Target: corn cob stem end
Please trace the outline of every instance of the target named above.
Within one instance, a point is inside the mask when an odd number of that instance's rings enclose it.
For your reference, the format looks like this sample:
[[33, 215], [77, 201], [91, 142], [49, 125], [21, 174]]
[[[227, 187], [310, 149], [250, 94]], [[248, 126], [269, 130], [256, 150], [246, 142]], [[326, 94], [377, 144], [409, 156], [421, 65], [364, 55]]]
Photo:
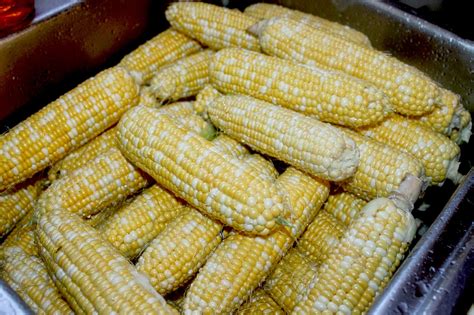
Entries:
[[457, 184], [461, 181], [464, 176], [458, 172], [458, 169], [460, 165], [460, 163], [456, 157], [455, 159], [451, 160], [448, 165], [446, 176], [449, 179], [454, 183]]
[[468, 143], [472, 133], [471, 131], [472, 127], [472, 122], [468, 122], [470, 123], [465, 127], [461, 129], [460, 134], [461, 134], [460, 139], [461, 144], [463, 142]]
[[414, 207], [414, 204], [418, 198], [424, 186], [424, 181], [418, 177], [408, 174], [403, 180], [400, 185], [398, 189], [391, 194], [389, 198], [395, 203], [397, 207], [408, 212], [412, 211]]

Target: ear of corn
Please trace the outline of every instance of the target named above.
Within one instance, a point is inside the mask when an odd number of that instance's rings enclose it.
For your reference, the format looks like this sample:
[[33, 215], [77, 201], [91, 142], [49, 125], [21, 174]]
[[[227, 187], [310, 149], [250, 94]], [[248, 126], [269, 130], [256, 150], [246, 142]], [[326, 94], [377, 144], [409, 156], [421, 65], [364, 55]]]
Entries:
[[318, 264], [325, 261], [328, 255], [338, 242], [344, 233], [345, 227], [338, 222], [331, 214], [323, 210], [319, 212], [315, 219], [310, 223], [298, 242], [298, 249], [300, 250], [313, 261]]
[[276, 219], [285, 215], [285, 209], [282, 196], [272, 180], [264, 180], [256, 175], [254, 171], [237, 159], [226, 156], [217, 149], [214, 144], [193, 132], [179, 126], [168, 116], [149, 108], [138, 106], [125, 114], [119, 124], [119, 146], [126, 156], [138, 166], [149, 174], [160, 184], [203, 212], [218, 220], [239, 230], [262, 235], [267, 234], [277, 226]]
[[150, 83], [151, 90], [156, 98], [163, 100], [176, 100], [187, 97], [196, 95], [209, 81], [209, 72], [208, 72], [210, 57], [215, 53], [211, 50], [208, 49], [183, 58], [167, 66], [161, 68], [155, 73], [153, 78]]
[[354, 174], [358, 164], [358, 152], [353, 141], [338, 130], [337, 128], [284, 108], [246, 96], [224, 96], [216, 99], [208, 109], [208, 113], [211, 120], [215, 125], [229, 135], [261, 152], [277, 158], [321, 178], [339, 181], [345, 179]]
[[249, 16], [237, 10], [233, 10], [209, 4], [199, 2], [185, 3], [176, 2], [171, 4], [165, 12], [167, 20], [176, 29], [197, 40], [206, 46], [216, 50], [228, 47], [240, 47], [251, 50], [260, 51], [258, 39], [247, 32], [247, 29], [259, 20]]
[[342, 184], [343, 189], [354, 194], [363, 199], [368, 200], [382, 196], [386, 197], [399, 188], [400, 183], [410, 174], [417, 177], [423, 177], [423, 167], [419, 161], [411, 155], [386, 144], [366, 137], [350, 130], [340, 129], [355, 141], [360, 153], [359, 165], [354, 175]]
[[235, 48], [221, 50], [211, 58], [210, 71], [210, 81], [220, 92], [249, 95], [262, 100], [283, 106], [288, 108], [317, 118], [323, 121], [351, 127], [370, 125], [383, 120], [390, 110], [389, 100], [382, 92], [369, 84], [340, 73], [321, 70], [317, 68], [298, 64], [294, 62], [242, 49]]
[[[189, 208], [168, 224], [164, 230], [153, 240], [140, 257], [137, 264], [137, 269], [149, 277], [152, 284], [159, 293], [164, 295], [173, 291], [188, 281], [197, 271], [206, 260], [209, 255], [222, 240], [222, 225], [201, 214], [197, 210]], [[270, 162], [257, 155], [241, 156], [249, 166], [254, 168], [254, 172], [260, 172], [265, 176], [277, 176], [276, 171]], [[223, 152], [230, 151], [235, 154], [240, 151], [238, 147], [225, 147]], [[221, 144], [229, 143], [227, 137], [221, 137]]]
[[13, 190], [0, 193], [0, 239], [2, 238], [10, 232], [20, 220], [33, 210], [36, 201], [42, 190], [42, 178], [33, 178], [22, 183], [13, 188]]
[[309, 286], [308, 294], [298, 304], [293, 311], [295, 314], [316, 313], [334, 313], [338, 312], [343, 314], [358, 313], [364, 313], [368, 308], [377, 294], [381, 292], [398, 266], [413, 237], [416, 230], [414, 219], [410, 213], [397, 207], [390, 199], [380, 198], [372, 201], [365, 206], [360, 215], [351, 225], [340, 241], [330, 253], [328, 257], [318, 269], [318, 274]]
[[270, 235], [264, 236], [251, 236], [235, 233], [226, 238], [216, 249], [201, 269], [188, 290], [185, 298], [184, 307], [184, 312], [207, 313], [228, 313], [234, 310], [249, 297], [252, 291], [261, 283], [278, 261], [282, 258], [293, 242], [302, 232], [306, 226], [314, 217], [329, 193], [329, 186], [327, 182], [314, 179], [290, 166], [277, 180], [281, 190], [285, 192], [289, 204], [292, 210], [292, 227], [282, 227]]
[[297, 248], [291, 248], [288, 252], [276, 266], [272, 273], [267, 278], [264, 286], [265, 290], [287, 313], [291, 312], [299, 300], [301, 300], [306, 293], [312, 280], [316, 276], [317, 268], [315, 263]]
[[37, 211], [41, 213], [51, 211], [56, 208], [61, 208], [81, 216], [87, 218], [97, 213], [114, 204], [124, 200], [129, 195], [138, 191], [148, 185], [150, 179], [142, 172], [134, 166], [123, 156], [119, 150], [115, 148], [111, 148], [105, 153], [101, 155], [86, 165], [74, 171], [67, 176], [55, 181], [41, 196], [38, 201], [37, 207]]
[[359, 198], [353, 194], [346, 192], [343, 191], [336, 193], [329, 196], [327, 201], [324, 206], [324, 211], [332, 215], [341, 224], [346, 227], [356, 218], [361, 210], [367, 202], [363, 199]]
[[116, 147], [116, 128], [111, 128], [79, 148], [70, 153], [66, 157], [54, 164], [48, 172], [48, 177], [51, 181], [67, 175], [73, 171], [89, 163], [102, 154], [106, 152], [111, 148]]
[[98, 231], [84, 223], [80, 217], [63, 209], [57, 208], [49, 212], [45, 213], [39, 217], [36, 231], [40, 254], [46, 265], [49, 273], [53, 276], [53, 280], [58, 288], [75, 312], [80, 313], [125, 313], [176, 314], [174, 310], [170, 308], [162, 297], [154, 291], [145, 277], [137, 272], [133, 265], [122, 256], [107, 242], [100, 235]]
[[111, 244], [115, 247], [125, 256], [129, 258], [136, 257], [159, 233], [165, 229], [166, 225], [184, 210], [184, 205], [173, 196], [158, 185], [153, 185], [136, 197], [133, 201], [121, 208], [105, 221], [97, 228]]
[[209, 85], [204, 86], [202, 90], [197, 94], [195, 103], [195, 111], [199, 114], [204, 116], [204, 117], [208, 116], [206, 111], [208, 106], [218, 97], [222, 95], [219, 91], [215, 89], [212, 85], [208, 84]]
[[334, 22], [330, 21], [314, 15], [305, 13], [297, 10], [293, 10], [279, 5], [267, 3], [257, 3], [247, 7], [244, 11], [245, 14], [252, 16], [258, 19], [269, 19], [275, 17], [285, 17], [296, 21], [305, 23], [313, 27], [332, 35], [340, 37], [345, 40], [350, 41], [363, 46], [371, 47], [370, 42], [366, 35], [347, 26]]
[[407, 65], [388, 55], [378, 51], [355, 44], [322, 31], [305, 24], [285, 18], [269, 20], [261, 25], [260, 34], [260, 43], [263, 50], [269, 54], [307, 64], [340, 71], [361, 79], [384, 91], [389, 97], [394, 110], [402, 114], [417, 116], [431, 112], [440, 101], [440, 90], [430, 78], [415, 68]]
[[460, 180], [460, 176], [457, 170], [460, 151], [459, 147], [452, 141], [448, 138], [414, 122], [397, 115], [393, 115], [380, 124], [372, 127], [360, 130], [361, 133], [378, 141], [389, 144], [416, 157], [422, 164], [424, 168], [426, 176], [430, 179], [433, 184], [440, 184], [447, 178], [452, 180], [456, 183]]
[[[74, 314], [67, 303], [62, 299], [61, 295], [48, 274], [45, 266], [41, 259], [35, 255], [24, 251], [22, 247], [14, 246], [9, 246], [5, 251], [5, 258], [2, 262], [2, 267], [0, 273], [0, 277], [14, 289], [26, 304], [37, 314]], [[34, 230], [28, 230], [31, 246], [35, 246], [34, 241]]]
[[67, 155], [72, 150], [79, 147], [115, 123], [126, 110], [136, 104], [138, 100], [138, 88], [127, 71], [119, 67], [115, 67], [103, 71], [94, 77], [87, 80], [62, 96], [25, 120], [0, 137], [0, 191], [26, 179]]
[[212, 252], [222, 240], [221, 233], [223, 225], [205, 216], [195, 209], [189, 208], [166, 226], [164, 230], [153, 240], [140, 257], [136, 265], [138, 271], [142, 272], [149, 278], [152, 285], [160, 294], [164, 295], [173, 291], [188, 281], [198, 270], [204, 263], [211, 252]]
[[262, 289], [258, 289], [254, 291], [248, 301], [241, 306], [236, 312], [237, 315], [281, 315], [285, 314], [276, 302]]
[[197, 42], [177, 31], [170, 28], [159, 34], [142, 45], [127, 55], [120, 61], [119, 65], [128, 70], [139, 85], [141, 85], [148, 82], [159, 68], [165, 65], [175, 61], [183, 57], [194, 53], [202, 49]]
[[[125, 256], [129, 258], [133, 258], [140, 254], [149, 243], [160, 233], [165, 229], [166, 225], [183, 212], [185, 207], [183, 203], [179, 201], [170, 193], [157, 185], [155, 185], [144, 191], [131, 202], [126, 204], [113, 214], [97, 228], [104, 234], [105, 238]], [[213, 140], [217, 146], [216, 148], [227, 154], [241, 156], [248, 153], [243, 147], [234, 140], [222, 134]], [[184, 120], [188, 103], [177, 103], [164, 107], [160, 110], [166, 112], [172, 112], [178, 115], [183, 115]], [[262, 161], [258, 165], [262, 165]]]

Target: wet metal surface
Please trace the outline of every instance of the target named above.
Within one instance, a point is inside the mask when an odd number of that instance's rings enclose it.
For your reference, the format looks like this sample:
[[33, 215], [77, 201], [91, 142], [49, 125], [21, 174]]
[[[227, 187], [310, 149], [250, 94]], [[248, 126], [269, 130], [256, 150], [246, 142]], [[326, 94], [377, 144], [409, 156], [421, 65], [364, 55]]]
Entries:
[[19, 315], [28, 315], [33, 314], [28, 307], [13, 290], [0, 279], [0, 314]]

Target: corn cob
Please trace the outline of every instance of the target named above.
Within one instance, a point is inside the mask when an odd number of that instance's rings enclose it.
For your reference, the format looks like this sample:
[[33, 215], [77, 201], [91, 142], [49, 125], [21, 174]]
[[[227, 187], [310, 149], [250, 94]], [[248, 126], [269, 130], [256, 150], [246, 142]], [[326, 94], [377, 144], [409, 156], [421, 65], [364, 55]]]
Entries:
[[283, 226], [272, 234], [263, 237], [259, 236], [251, 236], [235, 233], [229, 236], [220, 244], [201, 269], [188, 290], [185, 298], [184, 307], [184, 312], [205, 313], [226, 313], [231, 312], [250, 296], [251, 292], [260, 284], [275, 265], [282, 258], [293, 242], [303, 231], [306, 226], [314, 217], [329, 193], [329, 184], [320, 180], [314, 179], [290, 166], [277, 180], [280, 187], [286, 194], [291, 207], [294, 224], [290, 227]]
[[174, 3], [169, 6], [165, 13], [167, 19], [172, 26], [181, 32], [197, 40], [203, 44], [213, 49], [218, 50], [227, 47], [240, 47], [251, 50], [260, 51], [258, 39], [247, 32], [247, 28], [259, 21], [237, 10], [233, 10], [209, 4], [198, 2], [192, 3]]
[[130, 75], [122, 68], [116, 67], [103, 71], [92, 78], [87, 80], [25, 120], [0, 137], [0, 191], [26, 179], [67, 155], [69, 152], [85, 143], [115, 123], [126, 110], [136, 104], [138, 100], [138, 89]]
[[354, 174], [358, 164], [358, 152], [354, 142], [343, 134], [337, 128], [284, 108], [246, 96], [224, 96], [216, 99], [208, 109], [208, 113], [212, 122], [227, 134], [261, 152], [277, 158], [314, 175], [325, 179], [339, 181], [345, 179]]
[[84, 223], [80, 217], [62, 209], [57, 208], [49, 212], [43, 214], [39, 216], [36, 232], [39, 252], [55, 284], [76, 313], [127, 313], [172, 314], [177, 313], [168, 306], [163, 298], [153, 290], [146, 278], [139, 274], [134, 267], [107, 242], [100, 236], [98, 231]]
[[106, 152], [111, 148], [116, 146], [116, 128], [111, 128], [84, 145], [70, 153], [66, 157], [54, 164], [48, 172], [48, 177], [50, 181], [63, 177], [75, 170], [89, 163], [102, 154]]
[[34, 237], [34, 232], [36, 225], [32, 222], [33, 214], [31, 211], [18, 223], [16, 228], [10, 234], [0, 248], [0, 278], [5, 280], [19, 295], [29, 306], [35, 313], [44, 314], [48, 314], [56, 312], [62, 313], [72, 313], [68, 305], [62, 298], [60, 294], [48, 275], [45, 266], [38, 256], [38, 252]]
[[210, 57], [215, 53], [211, 50], [208, 49], [183, 58], [167, 66], [161, 68], [155, 73], [153, 78], [150, 83], [151, 89], [155, 97], [162, 100], [175, 100], [196, 95], [209, 81], [209, 70], [208, 72]]
[[40, 197], [37, 204], [37, 211], [42, 212], [47, 212], [51, 211], [55, 208], [67, 209], [69, 212], [76, 213], [82, 217], [87, 218], [114, 204], [123, 200], [129, 195], [140, 190], [148, 184], [150, 179], [143, 173], [126, 160], [119, 150], [115, 148], [112, 148], [95, 159], [87, 165], [77, 169], [67, 176], [55, 181]]
[[458, 144], [464, 143], [462, 142], [468, 143], [471, 135], [472, 124], [470, 112], [467, 110], [461, 107], [462, 108], [458, 108], [458, 116], [460, 121], [459, 126], [459, 127], [453, 130], [451, 134], [450, 139], [454, 141]]
[[152, 107], [159, 107], [160, 105], [154, 95], [150, 86], [146, 85], [147, 86], [141, 86], [140, 91], [140, 96], [138, 104], [143, 106]]
[[342, 39], [353, 42], [362, 46], [371, 47], [370, 41], [366, 35], [347, 26], [334, 22], [330, 21], [314, 15], [305, 13], [297, 10], [293, 10], [279, 5], [266, 3], [256, 3], [245, 8], [244, 13], [258, 19], [268, 19], [276, 17], [285, 17], [297, 21], [306, 23], [311, 26], [332, 35], [341, 37]]
[[393, 191], [397, 189], [406, 176], [410, 174], [419, 178], [423, 178], [423, 167], [419, 161], [411, 155], [386, 144], [371, 139], [350, 130], [341, 128], [341, 130], [354, 140], [360, 152], [360, 158], [358, 167], [354, 175], [342, 184], [343, 189], [365, 200], [369, 200], [379, 197], [388, 197]]
[[181, 58], [201, 50], [201, 46], [197, 42], [175, 30], [170, 28], [159, 34], [142, 45], [127, 55], [118, 64], [128, 70], [138, 84], [142, 85], [148, 82], [159, 68], [165, 65], [173, 62]]
[[208, 84], [208, 85], [204, 86], [202, 90], [198, 93], [196, 97], [196, 101], [194, 102], [195, 108], [196, 113], [202, 115], [206, 118], [207, 118], [207, 114], [206, 109], [216, 98], [222, 95], [220, 92], [215, 89], [212, 85]]
[[451, 134], [452, 130], [459, 127], [460, 120], [457, 114], [456, 109], [461, 106], [460, 101], [460, 96], [455, 94], [450, 91], [442, 89], [441, 92], [441, 106], [437, 107], [431, 112], [425, 115], [421, 116], [409, 117], [409, 119], [416, 121], [425, 126], [437, 132], [448, 136]]
[[324, 206], [324, 210], [338, 220], [339, 223], [346, 227], [356, 218], [361, 210], [367, 202], [350, 193], [342, 191], [329, 196], [327, 201]]
[[239, 230], [263, 235], [267, 234], [277, 226], [277, 219], [286, 215], [282, 197], [273, 181], [263, 180], [236, 158], [231, 158], [215, 149], [215, 145], [193, 132], [181, 127], [166, 115], [154, 109], [138, 106], [125, 114], [119, 124], [119, 145], [123, 153], [134, 163], [153, 177], [161, 185], [205, 213], [218, 220]]
[[414, 156], [421, 162], [424, 168], [426, 177], [431, 180], [432, 184], [440, 184], [447, 178], [456, 183], [459, 182], [461, 176], [457, 171], [459, 164], [460, 149], [456, 144], [448, 138], [414, 122], [397, 115], [394, 115], [378, 125], [360, 130], [361, 133], [378, 141], [389, 144]]
[[[149, 277], [154, 288], [161, 294], [165, 295], [183, 285], [193, 276], [206, 260], [209, 255], [222, 240], [222, 225], [210, 219], [194, 209], [188, 207], [187, 211], [181, 212], [180, 216], [167, 225], [165, 229], [153, 240], [140, 257], [137, 264], [137, 269]], [[254, 172], [259, 172], [264, 176], [270, 176], [275, 178], [277, 175], [276, 171], [271, 163], [260, 156], [256, 154], [241, 156], [250, 167], [254, 167]], [[236, 146], [231, 153], [238, 153], [239, 149]], [[225, 152], [226, 148], [222, 151]]]
[[265, 291], [288, 313], [290, 313], [297, 303], [305, 294], [308, 289], [309, 285], [315, 276], [317, 271], [316, 264], [297, 248], [291, 248], [288, 252], [276, 266], [272, 273], [267, 278], [264, 285]]
[[175, 290], [188, 281], [198, 270], [205, 261], [209, 255], [222, 240], [221, 233], [223, 227], [221, 223], [216, 222], [205, 216], [195, 209], [189, 208], [167, 225], [163, 231], [153, 240], [140, 257], [136, 265], [137, 269], [148, 277], [152, 285], [160, 294], [164, 295]]
[[[125, 256], [129, 258], [135, 258], [166, 226], [170, 222], [184, 211], [185, 207], [183, 203], [179, 201], [171, 194], [157, 185], [155, 185], [144, 191], [131, 202], [122, 207], [109, 218], [97, 227], [109, 242], [121, 252]], [[220, 135], [212, 141], [218, 144], [218, 149], [228, 154], [239, 156], [248, 153], [243, 147], [234, 140], [224, 135]], [[178, 107], [172, 106], [171, 110], [176, 109]]]
[[2, 238], [10, 232], [20, 220], [33, 210], [36, 201], [42, 190], [42, 178], [33, 178], [18, 185], [11, 191], [0, 193], [0, 239]]
[[417, 116], [431, 112], [440, 101], [440, 90], [430, 78], [415, 68], [407, 65], [384, 53], [358, 45], [328, 34], [303, 23], [299, 23], [290, 19], [283, 18], [279, 19], [273, 19], [261, 24], [257, 31], [260, 35], [260, 43], [262, 48], [266, 53], [286, 59], [290, 59], [310, 65], [341, 71], [365, 81], [384, 91], [389, 97], [394, 110], [402, 114]]
[[247, 302], [238, 309], [236, 313], [238, 315], [263, 315], [267, 314], [272, 315], [281, 315], [285, 314], [274, 300], [262, 289], [257, 289], [252, 295]]
[[[390, 196], [394, 199], [382, 198], [374, 199], [363, 208], [359, 217], [353, 222], [340, 241], [331, 252], [326, 260], [318, 269], [318, 275], [313, 280], [307, 293], [292, 312], [298, 314], [323, 314], [327, 313], [356, 314], [365, 313], [377, 294], [381, 292], [398, 266], [416, 231], [415, 221], [410, 212], [419, 193], [421, 184], [414, 177], [409, 177], [400, 187], [401, 194]], [[408, 196], [408, 199], [400, 198], [400, 196]]]
[[126, 257], [131, 258], [136, 257], [150, 241], [154, 239], [166, 226], [170, 222], [184, 210], [184, 205], [168, 192], [157, 185], [153, 185], [139, 195], [130, 203], [121, 208], [99, 226], [97, 228], [106, 239]]
[[298, 248], [313, 261], [318, 264], [324, 262], [334, 246], [337, 244], [344, 233], [345, 227], [341, 224], [329, 213], [323, 210], [319, 212], [315, 219], [310, 223], [298, 242]]
[[244, 94], [294, 110], [317, 118], [323, 121], [351, 127], [370, 125], [382, 121], [390, 110], [389, 98], [379, 90], [364, 82], [343, 74], [298, 64], [294, 62], [242, 49], [233, 48], [221, 50], [212, 57], [209, 70], [211, 83], [219, 90], [225, 93]]

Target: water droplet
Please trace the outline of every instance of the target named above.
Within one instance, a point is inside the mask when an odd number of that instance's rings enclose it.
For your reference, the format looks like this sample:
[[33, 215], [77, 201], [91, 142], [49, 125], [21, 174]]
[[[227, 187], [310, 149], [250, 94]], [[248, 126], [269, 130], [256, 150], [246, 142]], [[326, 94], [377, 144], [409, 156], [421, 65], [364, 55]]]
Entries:
[[424, 295], [429, 292], [429, 288], [427, 284], [421, 281], [420, 281], [416, 283], [416, 287], [415, 294], [417, 297], [420, 297]]

